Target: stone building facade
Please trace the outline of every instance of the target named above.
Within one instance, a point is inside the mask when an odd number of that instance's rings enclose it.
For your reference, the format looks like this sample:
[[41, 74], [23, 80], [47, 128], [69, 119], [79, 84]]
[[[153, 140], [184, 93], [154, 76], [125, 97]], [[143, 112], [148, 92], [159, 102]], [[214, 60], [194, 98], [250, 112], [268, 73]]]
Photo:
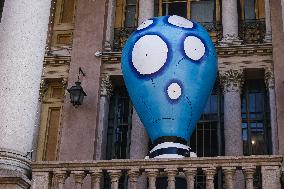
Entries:
[[[179, 188], [200, 188], [280, 188], [284, 150], [284, 78], [283, 47], [284, 37], [283, 2], [278, 0], [183, 0], [179, 1], [165, 0], [68, 0], [2, 0], [0, 4], [0, 73], [1, 77], [0, 98], [2, 116], [0, 122], [0, 188], [73, 188], [113, 188], [165, 188], [168, 183], [168, 189]], [[120, 67], [121, 49], [127, 38], [135, 28], [145, 20], [152, 17], [174, 14], [199, 21], [208, 30], [217, 49], [219, 70], [217, 81], [195, 131], [190, 141], [190, 145], [199, 158], [180, 160], [143, 160], [151, 146], [149, 139], [125, 89]], [[70, 102], [67, 90], [79, 79], [87, 95], [82, 105], [76, 108]], [[85, 76], [79, 73], [80, 68]]]

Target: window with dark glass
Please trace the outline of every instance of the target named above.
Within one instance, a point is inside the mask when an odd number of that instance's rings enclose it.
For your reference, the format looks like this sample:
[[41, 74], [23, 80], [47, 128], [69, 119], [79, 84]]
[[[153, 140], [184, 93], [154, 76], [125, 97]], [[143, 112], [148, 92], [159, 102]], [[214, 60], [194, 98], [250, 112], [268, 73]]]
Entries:
[[163, 0], [162, 3], [162, 15], [176, 15], [184, 17], [188, 17], [187, 14], [188, 10], [187, 9], [188, 1], [186, 0], [175, 1], [171, 0]]
[[131, 107], [129, 98], [125, 87], [115, 89], [114, 95], [110, 98], [109, 113], [108, 119], [107, 142], [107, 150], [106, 159], [124, 159], [129, 158], [130, 135], [131, 129]]
[[4, 7], [4, 1], [6, 0], [0, 0], [0, 21], [1, 23], [3, 9]]
[[125, 16], [124, 25], [126, 27], [135, 27], [137, 24], [137, 18], [136, 14], [137, 6], [137, 0], [126, 0], [125, 12]]
[[271, 154], [271, 140], [270, 117], [268, 99], [266, 88], [263, 80], [247, 80], [245, 84], [243, 93], [242, 98], [242, 129], [243, 145], [244, 155], [260, 155]]
[[190, 12], [190, 18], [199, 22], [204, 23], [211, 23], [215, 21], [215, 1], [213, 0], [203, 0], [199, 1], [191, 1], [190, 6], [191, 7]]

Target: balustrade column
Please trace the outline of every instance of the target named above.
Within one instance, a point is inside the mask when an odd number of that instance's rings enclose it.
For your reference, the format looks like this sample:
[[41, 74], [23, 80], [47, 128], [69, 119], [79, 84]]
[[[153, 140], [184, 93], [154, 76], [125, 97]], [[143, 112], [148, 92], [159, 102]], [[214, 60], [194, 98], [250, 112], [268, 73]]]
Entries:
[[264, 41], [268, 43], [271, 43], [272, 39], [271, 21], [270, 3], [270, 1], [269, 0], [265, 0], [265, 16], [266, 32]]
[[216, 169], [214, 168], [204, 168], [203, 170], [206, 176], [206, 189], [214, 189], [214, 177], [216, 173]]
[[154, 17], [154, 0], [139, 0], [139, 12], [138, 25], [139, 25], [146, 20], [150, 18]]
[[168, 179], [167, 177], [168, 184], [167, 189], [175, 189], [175, 176], [176, 176], [178, 171], [176, 170], [178, 169], [165, 169], [165, 171], [167, 174]]
[[[0, 126], [0, 157], [2, 164], [6, 165], [6, 168], [12, 171], [18, 170], [24, 174], [29, 176], [30, 167], [28, 158], [33, 148], [33, 138], [37, 116], [36, 116], [42, 70], [48, 26], [51, 2], [51, 0], [7, 0], [4, 5], [0, 30], [0, 63], [1, 61], [0, 72], [1, 77], [0, 86], [0, 102], [1, 104], [0, 109], [1, 113]], [[2, 155], [9, 154], [10, 158], [1, 158]], [[0, 188], [2, 188], [2, 184], [0, 180]]]
[[105, 35], [105, 42], [104, 47], [106, 51], [111, 51], [113, 46], [114, 32], [115, 13], [116, 9], [116, 0], [108, 0], [107, 20], [107, 23]]
[[67, 176], [66, 172], [57, 172], [54, 174], [55, 184], [55, 188], [58, 189], [64, 189], [65, 179], [66, 181]]
[[255, 167], [243, 167], [243, 172], [245, 176], [246, 184], [246, 189], [254, 189], [253, 184], [253, 176], [255, 171]]
[[91, 171], [91, 183], [92, 189], [100, 189], [100, 185], [101, 181], [100, 183], [102, 175], [102, 174], [101, 170], [97, 170], [95, 171]]
[[272, 142], [272, 152], [274, 155], [278, 154], [279, 150], [278, 141], [278, 129], [277, 116], [276, 107], [275, 90], [275, 86], [273, 70], [271, 68], [267, 68], [266, 70], [265, 68], [265, 79], [266, 87], [268, 91], [269, 95], [270, 114], [271, 136]]
[[101, 160], [105, 159], [106, 153], [107, 134], [108, 124], [108, 119], [109, 107], [110, 97], [112, 93], [112, 84], [109, 75], [103, 75], [102, 77], [100, 89], [99, 115], [99, 119], [97, 129], [97, 133], [96, 152], [96, 160]]
[[119, 179], [121, 175], [121, 171], [119, 170], [109, 170], [108, 172], [111, 179], [111, 189], [118, 189]]
[[73, 175], [75, 182], [74, 189], [82, 189], [82, 187], [83, 181], [86, 176], [85, 172], [83, 171], [75, 171], [71, 173], [75, 174]]
[[223, 38], [221, 42], [219, 43], [222, 45], [235, 44], [239, 44], [242, 42], [239, 40], [238, 33], [238, 19], [237, 0], [224, 0], [226, 1], [222, 1], [222, 18], [223, 34]]
[[128, 170], [128, 174], [130, 183], [130, 189], [136, 189], [138, 177], [139, 177], [139, 170], [130, 170], [129, 172]]
[[184, 169], [184, 172], [186, 177], [187, 185], [187, 189], [194, 189], [194, 185], [195, 177], [197, 173], [197, 170], [192, 168], [188, 168]]
[[262, 189], [280, 189], [281, 187], [280, 179], [281, 177], [281, 172], [279, 167], [277, 166], [263, 166], [261, 167], [262, 179]]
[[225, 188], [228, 189], [234, 189], [234, 178], [236, 170], [236, 168], [234, 167], [224, 167], [222, 168], [224, 173], [225, 179]]
[[221, 84], [223, 85], [224, 101], [224, 124], [225, 146], [225, 156], [238, 156], [243, 155], [243, 151], [242, 130], [241, 107], [241, 98], [240, 98], [242, 83], [243, 85], [243, 70], [230, 70], [221, 72], [220, 77]]
[[156, 189], [156, 184], [155, 186], [156, 182], [156, 178], [158, 174], [158, 170], [156, 169], [148, 169], [148, 170], [146, 169], [145, 171], [147, 174], [149, 181], [149, 188], [147, 189]]

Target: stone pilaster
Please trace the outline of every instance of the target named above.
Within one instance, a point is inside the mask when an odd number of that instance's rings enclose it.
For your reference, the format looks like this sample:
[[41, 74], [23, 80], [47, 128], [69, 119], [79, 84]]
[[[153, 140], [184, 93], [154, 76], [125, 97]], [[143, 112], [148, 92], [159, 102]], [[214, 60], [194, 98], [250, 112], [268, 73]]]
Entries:
[[262, 189], [279, 189], [281, 188], [281, 184], [280, 180], [281, 174], [280, 168], [277, 166], [263, 166], [261, 167], [262, 181]]
[[139, 3], [139, 12], [138, 25], [139, 25], [146, 20], [153, 17], [154, 15], [154, 0], [140, 0]]
[[[144, 127], [135, 109], [133, 107], [132, 122], [131, 138], [130, 153], [130, 159], [144, 159], [146, 156], [148, 152], [148, 140], [149, 142], [148, 136]], [[138, 180], [137, 189], [142, 189], [147, 187], [146, 177], [145, 175], [141, 175]]]
[[100, 95], [99, 114], [99, 120], [97, 129], [97, 133], [96, 152], [96, 160], [100, 160], [105, 159], [106, 152], [107, 134], [108, 123], [109, 103], [110, 97], [112, 93], [113, 87], [112, 89], [112, 84], [109, 75], [103, 75], [101, 80], [100, 91]]
[[224, 98], [224, 123], [225, 145], [225, 155], [232, 156], [236, 156], [243, 155], [243, 151], [242, 130], [241, 107], [241, 100], [240, 96], [241, 92], [241, 88], [243, 84], [243, 70], [228, 70], [220, 73], [220, 81], [223, 88]]
[[269, 96], [270, 114], [271, 135], [272, 143], [272, 153], [275, 155], [277, 155], [279, 151], [278, 138], [278, 126], [277, 119], [276, 104], [275, 89], [274, 74], [272, 69], [270, 68], [266, 68], [265, 71], [265, 82], [266, 86]]
[[237, 0], [224, 0], [226, 1], [222, 1], [222, 17], [223, 33], [223, 37], [221, 41], [220, 42], [221, 45], [237, 45], [241, 44], [241, 41], [239, 40], [238, 33], [238, 17], [237, 4]]
[[[0, 107], [1, 114], [0, 125], [0, 143], [1, 153], [8, 154], [15, 154], [7, 159], [2, 159], [0, 154], [0, 160], [5, 162], [4, 165], [10, 166], [6, 168], [16, 172], [20, 171], [25, 174], [30, 170], [26, 163], [30, 157], [29, 155], [32, 150], [33, 136], [36, 125], [36, 115], [38, 103], [39, 91], [45, 48], [50, 10], [51, 0], [32, 0], [28, 1], [24, 0], [10, 0], [5, 2], [1, 23], [0, 32], [0, 47], [0, 60], [1, 64], [0, 71], [1, 78], [0, 85], [0, 103], [2, 104]], [[18, 169], [14, 164], [20, 164], [21, 169]], [[0, 188], [4, 188], [4, 185], [0, 181]]]
[[113, 46], [114, 32], [115, 13], [116, 5], [116, 0], [108, 0], [107, 20], [107, 24], [106, 28], [105, 39], [104, 47], [106, 51], [111, 51]]
[[271, 22], [270, 4], [270, 0], [265, 0], [265, 18], [266, 28], [266, 32], [264, 41], [268, 43], [271, 43], [272, 41], [272, 37]]

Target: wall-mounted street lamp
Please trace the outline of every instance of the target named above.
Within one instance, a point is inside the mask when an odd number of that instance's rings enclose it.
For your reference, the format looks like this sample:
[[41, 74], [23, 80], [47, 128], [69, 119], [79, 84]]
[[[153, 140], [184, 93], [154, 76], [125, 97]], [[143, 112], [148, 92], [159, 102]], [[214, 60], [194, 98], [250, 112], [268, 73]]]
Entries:
[[82, 105], [84, 97], [85, 96], [87, 96], [83, 89], [81, 85], [80, 79], [79, 77], [80, 75], [85, 76], [85, 74], [81, 68], [80, 66], [79, 68], [78, 79], [79, 80], [75, 82], [75, 86], [73, 86], [70, 88], [66, 90], [70, 93], [70, 101], [76, 109], [79, 105]]

